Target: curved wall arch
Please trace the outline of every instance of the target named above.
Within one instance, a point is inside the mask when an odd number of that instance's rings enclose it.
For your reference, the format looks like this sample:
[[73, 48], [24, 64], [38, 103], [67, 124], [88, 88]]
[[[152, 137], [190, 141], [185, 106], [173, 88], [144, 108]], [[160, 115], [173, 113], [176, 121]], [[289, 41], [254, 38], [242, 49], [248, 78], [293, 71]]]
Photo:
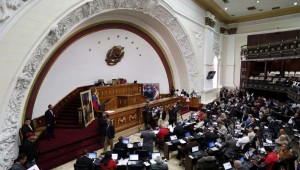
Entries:
[[43, 63], [47, 60], [46, 56], [51, 52], [56, 45], [60, 41], [70, 32], [80, 23], [94, 16], [107, 11], [123, 9], [129, 9], [135, 11], [137, 11], [150, 16], [157, 20], [168, 29], [179, 48], [184, 59], [189, 82], [184, 82], [188, 84], [190, 89], [195, 89], [195, 91], [200, 91], [198, 86], [199, 82], [198, 72], [195, 66], [195, 58], [189, 38], [180, 23], [172, 12], [162, 4], [159, 4], [157, 0], [149, 1], [141, 1], [137, 0], [131, 1], [124, 1], [114, 4], [112, 0], [98, 1], [98, 0], [82, 3], [79, 7], [68, 13], [59, 21], [50, 30], [45, 36], [40, 38], [39, 44], [35, 46], [36, 48], [28, 55], [27, 60], [23, 63], [19, 72], [9, 91], [8, 97], [6, 101], [7, 105], [2, 109], [4, 110], [3, 117], [3, 125], [1, 128], [2, 135], [0, 139], [0, 149], [2, 153], [0, 157], [0, 169], [7, 169], [12, 163], [17, 152], [18, 130], [17, 130], [20, 125], [20, 116], [23, 111], [23, 107], [25, 103], [28, 90], [33, 87], [33, 81]]

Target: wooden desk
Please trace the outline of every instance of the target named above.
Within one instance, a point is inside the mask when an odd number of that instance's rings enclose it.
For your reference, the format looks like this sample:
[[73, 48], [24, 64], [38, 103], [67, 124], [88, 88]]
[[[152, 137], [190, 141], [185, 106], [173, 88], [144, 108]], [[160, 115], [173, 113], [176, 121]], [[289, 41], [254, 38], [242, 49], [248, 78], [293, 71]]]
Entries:
[[[120, 108], [105, 111], [106, 115], [112, 120], [113, 124], [115, 127], [116, 133], [133, 127], [136, 126], [141, 125], [145, 122], [143, 122], [142, 112], [144, 107], [146, 103], [141, 103], [143, 104], [138, 104]], [[174, 103], [178, 100], [177, 98], [169, 97], [170, 98], [166, 98], [150, 102], [149, 105], [150, 108], [155, 107], [161, 106], [165, 109]]]

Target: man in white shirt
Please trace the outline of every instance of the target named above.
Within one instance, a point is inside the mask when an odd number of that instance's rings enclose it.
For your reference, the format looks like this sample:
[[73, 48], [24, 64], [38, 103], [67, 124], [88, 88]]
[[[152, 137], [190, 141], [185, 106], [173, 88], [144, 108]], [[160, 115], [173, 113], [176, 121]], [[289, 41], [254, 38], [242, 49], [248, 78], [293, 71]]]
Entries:
[[251, 142], [252, 142], [256, 134], [254, 132], [252, 127], [249, 127], [248, 130], [248, 136]]
[[238, 139], [237, 144], [236, 142], [236, 146], [242, 149], [243, 149], [246, 144], [250, 142], [250, 139], [246, 131], [243, 131], [243, 137]]

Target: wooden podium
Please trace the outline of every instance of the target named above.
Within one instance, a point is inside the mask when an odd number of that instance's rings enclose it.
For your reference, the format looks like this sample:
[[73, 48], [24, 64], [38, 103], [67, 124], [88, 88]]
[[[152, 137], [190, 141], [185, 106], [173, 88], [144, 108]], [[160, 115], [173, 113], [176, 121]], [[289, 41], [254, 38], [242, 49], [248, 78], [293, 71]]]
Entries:
[[[115, 128], [116, 132], [118, 132], [131, 128], [135, 126], [141, 125], [144, 123], [143, 120], [142, 112], [144, 107], [146, 103], [141, 103], [143, 104], [137, 104], [125, 107], [113, 109], [114, 110], [106, 110], [105, 113], [112, 121]], [[170, 98], [166, 98], [150, 102], [149, 105], [150, 108], [155, 107], [161, 106], [165, 109], [177, 102], [178, 98], [174, 97], [175, 98], [171, 97]]]

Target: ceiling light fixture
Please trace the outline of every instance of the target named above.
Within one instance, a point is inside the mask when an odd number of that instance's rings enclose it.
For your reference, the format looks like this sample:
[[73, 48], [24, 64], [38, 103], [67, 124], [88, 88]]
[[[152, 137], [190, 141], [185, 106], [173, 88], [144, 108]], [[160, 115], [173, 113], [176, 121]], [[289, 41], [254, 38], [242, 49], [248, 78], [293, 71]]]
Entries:
[[261, 1], [257, 0], [256, 3], [259, 3]]
[[295, 7], [297, 5], [299, 4], [296, 2], [294, 2]]
[[228, 8], [226, 7], [223, 9], [228, 10]]

